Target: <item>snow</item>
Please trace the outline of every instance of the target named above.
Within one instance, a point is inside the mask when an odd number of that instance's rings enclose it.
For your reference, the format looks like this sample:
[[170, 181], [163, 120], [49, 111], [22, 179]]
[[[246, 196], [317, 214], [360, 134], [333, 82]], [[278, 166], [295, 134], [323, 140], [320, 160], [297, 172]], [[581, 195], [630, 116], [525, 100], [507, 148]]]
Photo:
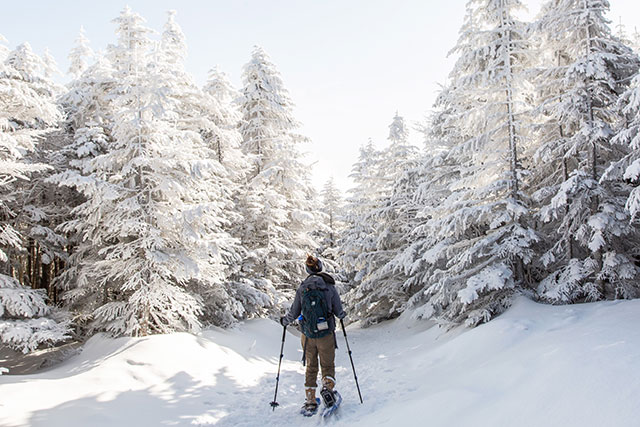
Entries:
[[[362, 330], [356, 324], [348, 328], [348, 336], [365, 404], [360, 405], [341, 331], [338, 335], [337, 366], [338, 387], [345, 400], [331, 424], [354, 426], [428, 425], [436, 426], [628, 426], [637, 425], [640, 413], [637, 397], [640, 392], [640, 372], [636, 366], [640, 356], [640, 300], [607, 302], [567, 306], [539, 305], [521, 297], [507, 313], [477, 328], [446, 331], [428, 322], [411, 320], [409, 315]], [[287, 333], [278, 397], [279, 407], [271, 411], [282, 329], [276, 322], [263, 319], [248, 321], [231, 330], [211, 329], [196, 335], [178, 333], [140, 338], [109, 338], [100, 334], [86, 342], [82, 353], [49, 370], [30, 375], [0, 377], [0, 425], [7, 426], [195, 426], [291, 426], [318, 425], [319, 418], [304, 419], [297, 413], [304, 396], [300, 344], [294, 333]]]

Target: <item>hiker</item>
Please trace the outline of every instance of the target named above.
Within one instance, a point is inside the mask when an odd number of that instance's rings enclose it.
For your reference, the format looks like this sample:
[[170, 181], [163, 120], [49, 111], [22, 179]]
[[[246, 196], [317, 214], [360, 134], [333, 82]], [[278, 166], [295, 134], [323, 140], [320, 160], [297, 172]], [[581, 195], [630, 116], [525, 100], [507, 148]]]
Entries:
[[335, 374], [335, 351], [337, 344], [335, 335], [336, 323], [334, 315], [342, 320], [346, 314], [343, 310], [339, 295], [335, 287], [335, 280], [329, 274], [322, 272], [323, 266], [321, 260], [309, 254], [305, 263], [309, 276], [303, 281], [297, 290], [293, 303], [287, 314], [280, 318], [280, 324], [286, 326], [301, 316], [300, 324], [302, 332], [301, 340], [303, 349], [303, 360], [306, 364], [305, 385], [305, 402], [302, 409], [303, 415], [312, 415], [317, 411], [319, 401], [316, 397], [316, 393], [319, 357], [322, 374], [322, 385], [321, 396], [326, 406], [330, 407], [341, 399], [335, 388], [336, 383]]

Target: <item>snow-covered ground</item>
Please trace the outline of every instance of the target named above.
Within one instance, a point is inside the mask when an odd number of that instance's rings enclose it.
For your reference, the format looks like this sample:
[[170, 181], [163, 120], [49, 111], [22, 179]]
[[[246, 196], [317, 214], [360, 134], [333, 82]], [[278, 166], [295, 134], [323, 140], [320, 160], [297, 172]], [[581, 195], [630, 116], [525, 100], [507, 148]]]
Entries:
[[[471, 330], [446, 331], [424, 323], [401, 319], [364, 329], [354, 325], [347, 330], [365, 403], [360, 405], [341, 331], [337, 356], [339, 388], [346, 401], [330, 424], [350, 426], [591, 426], [638, 426], [640, 421], [640, 300], [565, 306], [545, 306], [521, 298], [508, 312], [488, 324]], [[0, 376], [0, 426], [171, 426], [175, 425], [266, 426], [300, 426], [321, 424], [319, 417], [306, 419], [297, 414], [303, 399], [303, 370], [298, 336], [288, 333], [276, 410], [271, 410], [282, 328], [268, 319], [246, 322], [232, 330], [209, 330], [199, 335], [176, 334], [136, 339], [109, 339], [99, 336], [87, 341], [82, 353], [50, 370], [27, 376]]]

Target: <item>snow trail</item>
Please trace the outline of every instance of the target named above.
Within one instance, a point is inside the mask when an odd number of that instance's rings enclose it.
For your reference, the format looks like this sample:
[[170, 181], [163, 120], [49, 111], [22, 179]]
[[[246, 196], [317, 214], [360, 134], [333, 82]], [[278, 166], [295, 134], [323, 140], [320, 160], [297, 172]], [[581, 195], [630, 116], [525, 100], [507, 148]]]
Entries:
[[[640, 357], [640, 300], [565, 306], [547, 306], [520, 299], [511, 310], [490, 323], [471, 330], [458, 329], [448, 332], [432, 325], [403, 318], [364, 329], [354, 325], [346, 328], [365, 404], [360, 405], [342, 332], [338, 331], [336, 370], [338, 388], [345, 399], [337, 415], [326, 423], [338, 426], [542, 426], [634, 426], [639, 418], [640, 371], [635, 367]], [[249, 321], [232, 330], [210, 329], [196, 336], [183, 333], [133, 339], [94, 337], [86, 343], [81, 354], [52, 369], [27, 376], [0, 376], [0, 425], [9, 427], [26, 426], [211, 426], [311, 426], [325, 424], [319, 416], [307, 419], [297, 414], [304, 397], [302, 357], [298, 335], [287, 333], [278, 396], [279, 407], [273, 411], [269, 404], [273, 397], [282, 330], [279, 324], [265, 319]]]

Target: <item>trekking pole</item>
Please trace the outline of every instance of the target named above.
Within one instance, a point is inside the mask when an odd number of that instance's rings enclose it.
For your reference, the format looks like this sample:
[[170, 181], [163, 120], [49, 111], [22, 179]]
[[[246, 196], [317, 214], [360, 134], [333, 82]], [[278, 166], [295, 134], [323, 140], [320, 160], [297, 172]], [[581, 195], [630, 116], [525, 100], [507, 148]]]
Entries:
[[342, 328], [346, 344], [352, 367], [353, 372], [355, 381], [357, 388], [361, 404], [363, 403], [363, 401], [356, 373], [352, 356], [352, 352], [350, 349], [349, 344], [347, 338], [346, 330], [342, 319], [340, 319], [340, 323]]
[[283, 332], [282, 341], [279, 359], [278, 371], [276, 379], [276, 385], [275, 390], [274, 399], [270, 404], [274, 411], [277, 406], [280, 406], [277, 402], [277, 396], [279, 380], [281, 364], [284, 355], [283, 353], [286, 334], [286, 326], [283, 326]]

